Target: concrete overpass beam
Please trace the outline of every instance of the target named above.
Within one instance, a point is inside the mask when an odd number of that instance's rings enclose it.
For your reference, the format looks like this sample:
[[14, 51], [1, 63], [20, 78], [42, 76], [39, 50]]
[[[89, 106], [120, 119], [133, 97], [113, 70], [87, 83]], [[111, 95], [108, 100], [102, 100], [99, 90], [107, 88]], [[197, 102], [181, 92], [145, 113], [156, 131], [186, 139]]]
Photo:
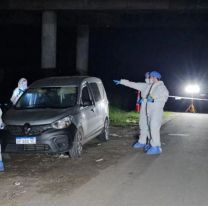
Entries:
[[88, 72], [88, 66], [89, 48], [89, 26], [85, 25], [81, 25], [83, 26], [79, 26], [77, 30], [77, 38], [76, 55], [76, 69], [78, 73], [82, 75], [86, 75]]

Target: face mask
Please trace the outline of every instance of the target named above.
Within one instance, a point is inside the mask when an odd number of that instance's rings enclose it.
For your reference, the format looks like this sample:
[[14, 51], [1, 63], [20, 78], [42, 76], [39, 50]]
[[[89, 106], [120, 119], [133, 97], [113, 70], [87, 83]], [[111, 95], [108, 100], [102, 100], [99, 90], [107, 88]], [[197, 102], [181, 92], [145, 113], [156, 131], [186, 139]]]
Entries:
[[27, 88], [27, 83], [25, 82], [23, 82], [20, 87], [21, 90], [26, 90]]
[[148, 78], [146, 78], [145, 81], [148, 85], [150, 83], [150, 79]]
[[151, 78], [149, 81], [150, 84], [153, 84], [154, 82], [153, 78], [152, 80]]

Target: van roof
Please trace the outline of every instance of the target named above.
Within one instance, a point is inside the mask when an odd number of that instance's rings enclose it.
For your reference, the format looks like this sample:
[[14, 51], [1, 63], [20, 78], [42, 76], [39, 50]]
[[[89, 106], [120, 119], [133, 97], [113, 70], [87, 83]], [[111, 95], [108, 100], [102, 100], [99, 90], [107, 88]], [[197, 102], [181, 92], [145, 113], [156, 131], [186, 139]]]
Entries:
[[40, 87], [44, 87], [61, 86], [71, 86], [69, 85], [80, 86], [84, 81], [93, 82], [101, 82], [101, 80], [99, 78], [86, 76], [53, 76], [55, 77], [50, 77], [41, 79], [34, 82], [29, 86], [31, 88]]

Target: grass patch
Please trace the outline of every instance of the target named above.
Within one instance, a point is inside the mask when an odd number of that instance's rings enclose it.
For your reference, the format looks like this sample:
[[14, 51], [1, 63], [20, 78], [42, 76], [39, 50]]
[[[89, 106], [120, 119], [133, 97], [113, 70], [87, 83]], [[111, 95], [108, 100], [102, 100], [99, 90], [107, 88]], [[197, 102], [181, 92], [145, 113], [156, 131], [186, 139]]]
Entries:
[[163, 118], [167, 118], [171, 116], [172, 114], [173, 116], [173, 112], [164, 112], [163, 116], [165, 117]]
[[[134, 125], [138, 125], [139, 119], [139, 113], [135, 111], [125, 111], [113, 106], [110, 106], [110, 121], [111, 125], [116, 126], [123, 126]], [[167, 118], [169, 117], [174, 113], [170, 112], [164, 112], [164, 118]]]
[[116, 107], [111, 106], [110, 109], [110, 119], [111, 125], [116, 126], [120, 126], [137, 125], [138, 123], [139, 117], [139, 113], [138, 113], [134, 111], [130, 111], [128, 112], [120, 109]]

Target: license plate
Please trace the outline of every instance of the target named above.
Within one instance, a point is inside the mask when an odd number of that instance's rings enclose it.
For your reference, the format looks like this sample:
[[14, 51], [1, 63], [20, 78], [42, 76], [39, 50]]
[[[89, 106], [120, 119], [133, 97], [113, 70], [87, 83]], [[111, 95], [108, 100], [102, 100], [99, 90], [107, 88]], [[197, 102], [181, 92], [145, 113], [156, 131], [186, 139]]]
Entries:
[[16, 144], [36, 144], [36, 137], [16, 137]]

